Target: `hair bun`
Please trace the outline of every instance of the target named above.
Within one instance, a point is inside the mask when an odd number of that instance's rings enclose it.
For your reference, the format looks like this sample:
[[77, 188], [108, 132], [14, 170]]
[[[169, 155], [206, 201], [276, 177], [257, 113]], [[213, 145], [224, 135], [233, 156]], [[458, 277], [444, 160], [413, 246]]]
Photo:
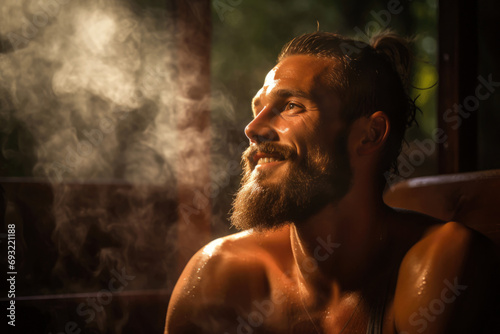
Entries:
[[398, 74], [405, 88], [408, 90], [410, 73], [410, 67], [412, 59], [412, 54], [409, 48], [409, 40], [401, 37], [390, 31], [386, 31], [373, 36], [370, 40], [370, 44], [375, 51], [387, 59], [391, 64], [393, 68]]

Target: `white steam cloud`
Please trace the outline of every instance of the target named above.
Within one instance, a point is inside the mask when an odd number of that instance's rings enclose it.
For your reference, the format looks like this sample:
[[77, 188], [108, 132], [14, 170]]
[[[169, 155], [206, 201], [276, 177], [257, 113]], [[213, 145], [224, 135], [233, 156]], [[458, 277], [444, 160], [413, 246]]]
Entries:
[[15, 119], [23, 124], [33, 137], [36, 149], [36, 164], [33, 170], [34, 176], [47, 177], [56, 182], [75, 180], [118, 179], [135, 182], [168, 182], [172, 177], [172, 167], [168, 162], [175, 160], [176, 134], [176, 60], [174, 20], [167, 13], [158, 10], [138, 13], [122, 3], [111, 1], [20, 1], [6, 0], [2, 5], [0, 26], [0, 35], [12, 45], [13, 50], [0, 56], [1, 88], [11, 99], [16, 113], [6, 114], [10, 110], [1, 110], [3, 120]]
[[[178, 59], [179, 32], [176, 19], [170, 11], [157, 9], [141, 9], [124, 1], [84, 0], [3, 0], [0, 9], [0, 109], [1, 156], [7, 164], [30, 166], [24, 174], [47, 180], [54, 186], [52, 239], [60, 254], [53, 268], [53, 276], [65, 283], [60, 287], [64, 292], [97, 291], [109, 280], [110, 270], [126, 268], [127, 272], [136, 277], [126, 288], [171, 288], [175, 281], [158, 279], [177, 269], [171, 257], [176, 248], [177, 182], [181, 172], [184, 187], [197, 183], [200, 169], [207, 168], [207, 157], [199, 160], [200, 148], [206, 147], [213, 129], [189, 126], [190, 122], [214, 105], [223, 112], [222, 119], [230, 119], [233, 110], [223, 95], [211, 98], [204, 92], [189, 100], [191, 84], [195, 85], [203, 69], [201, 56], [193, 55], [189, 75], [179, 78]], [[229, 184], [229, 177], [238, 177], [239, 169], [232, 165], [231, 173], [225, 172], [227, 159], [214, 162], [223, 173], [215, 173], [216, 193]], [[106, 328], [106, 312], [101, 312], [96, 321], [101, 332]], [[113, 321], [120, 326], [113, 330], [119, 333], [129, 311], [124, 310], [122, 318]], [[225, 217], [220, 216], [215, 224], [220, 226]], [[225, 139], [224, 132], [217, 132], [217, 138]], [[212, 191], [213, 185], [197, 185]], [[178, 153], [183, 151], [183, 162], [178, 160]]]

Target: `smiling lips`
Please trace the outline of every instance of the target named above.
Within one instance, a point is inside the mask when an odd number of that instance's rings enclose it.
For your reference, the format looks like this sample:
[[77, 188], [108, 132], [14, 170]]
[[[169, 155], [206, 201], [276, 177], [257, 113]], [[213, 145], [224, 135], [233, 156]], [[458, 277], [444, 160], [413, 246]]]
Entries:
[[243, 157], [246, 162], [246, 165], [250, 171], [257, 167], [269, 166], [273, 166], [278, 164], [286, 160], [293, 160], [296, 158], [297, 154], [293, 147], [288, 146], [280, 144], [268, 142], [264, 142], [262, 143], [254, 144], [250, 145], [248, 149], [244, 152]]
[[285, 159], [284, 158], [280, 156], [275, 154], [261, 153], [256, 153], [253, 158], [255, 164], [258, 165], [262, 165], [273, 162], [283, 161]]
[[262, 158], [258, 160], [257, 165], [260, 165], [272, 162], [280, 161], [280, 160], [273, 158]]

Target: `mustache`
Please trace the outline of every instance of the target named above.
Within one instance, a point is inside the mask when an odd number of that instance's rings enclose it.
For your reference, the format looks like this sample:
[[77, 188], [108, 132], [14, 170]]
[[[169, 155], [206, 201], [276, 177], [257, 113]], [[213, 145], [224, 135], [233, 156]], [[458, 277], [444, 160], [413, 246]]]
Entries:
[[265, 142], [254, 145], [251, 145], [243, 152], [242, 157], [242, 162], [245, 167], [249, 167], [251, 169], [255, 168], [256, 163], [253, 157], [258, 153], [270, 154], [278, 156], [280, 159], [285, 160], [292, 159], [296, 157], [297, 153], [295, 149], [291, 147], [275, 143], [269, 142]]

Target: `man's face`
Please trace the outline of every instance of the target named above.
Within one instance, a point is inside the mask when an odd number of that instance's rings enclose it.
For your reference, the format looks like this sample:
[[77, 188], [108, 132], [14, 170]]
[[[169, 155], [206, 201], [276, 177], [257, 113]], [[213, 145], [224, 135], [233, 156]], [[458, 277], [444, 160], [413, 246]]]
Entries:
[[334, 60], [301, 55], [287, 57], [268, 73], [263, 86], [256, 95], [252, 103], [254, 118], [244, 131], [250, 140], [250, 147], [243, 153], [244, 173], [242, 185], [235, 199], [231, 218], [233, 225], [241, 229], [252, 228], [258, 229], [279, 227], [289, 222], [299, 223], [309, 217], [327, 204], [337, 202], [348, 192], [351, 181], [351, 172], [347, 147], [347, 130], [340, 120], [340, 102], [329, 86], [325, 74], [335, 66]]

